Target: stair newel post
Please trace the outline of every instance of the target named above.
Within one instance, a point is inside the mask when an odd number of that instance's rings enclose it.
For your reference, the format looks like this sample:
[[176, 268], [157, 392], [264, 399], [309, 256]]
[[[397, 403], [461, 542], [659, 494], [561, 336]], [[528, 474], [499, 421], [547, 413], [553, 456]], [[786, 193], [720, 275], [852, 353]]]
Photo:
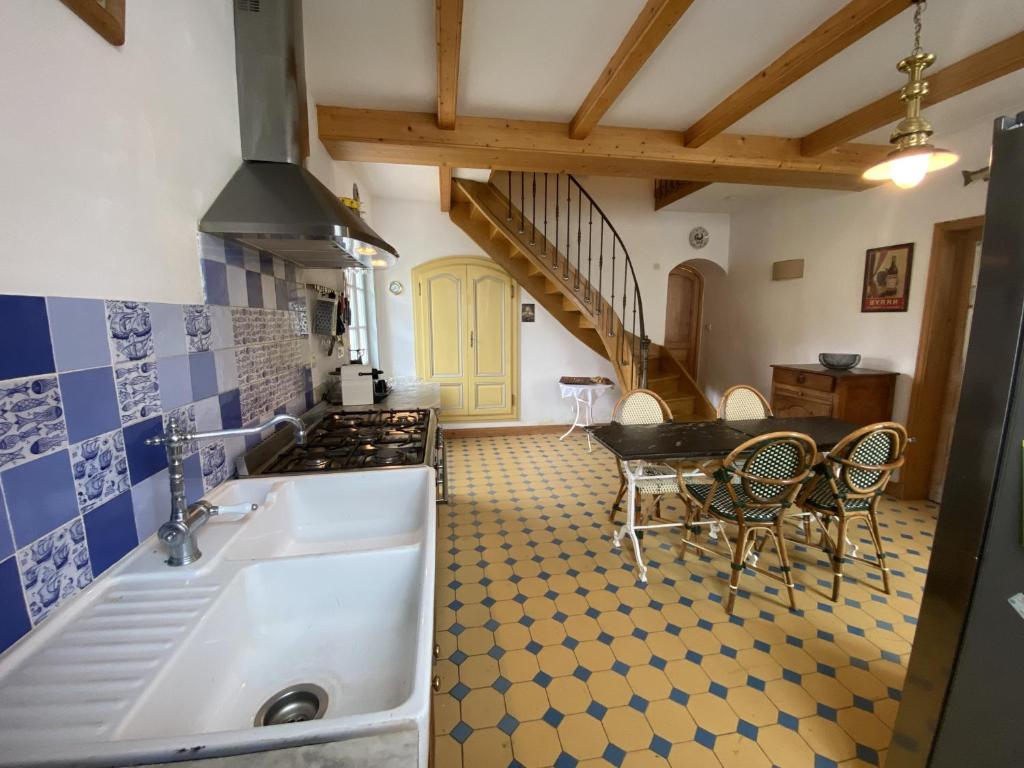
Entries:
[[521, 234], [525, 232], [525, 176], [524, 172], [520, 172], [520, 221], [518, 232]]
[[536, 190], [537, 186], [536, 179], [536, 172], [532, 172], [531, 199], [532, 208], [531, 221], [531, 235], [529, 243], [530, 246], [534, 246], [536, 242]]
[[581, 214], [582, 210], [582, 192], [577, 189], [577, 239], [576, 270], [573, 283], [574, 291], [579, 291], [580, 287], [581, 248], [582, 220]]
[[648, 369], [649, 351], [651, 339], [642, 333], [640, 340], [641, 353], [640, 368], [640, 381], [639, 386], [646, 389], [648, 385]]
[[570, 275], [571, 243], [571, 196], [572, 184], [571, 186], [572, 176], [567, 177], [566, 204], [566, 253], [563, 262], [563, 280], [568, 280]]
[[555, 196], [555, 235], [556, 239], [554, 245], [554, 250], [552, 256], [552, 269], [557, 270], [558, 266], [559, 256], [558, 252], [560, 231], [559, 227], [560, 209], [560, 176], [555, 174], [556, 183]]
[[610, 303], [611, 315], [608, 320], [608, 335], [611, 337], [615, 336], [615, 330], [614, 326], [615, 320], [614, 316], [615, 310], [615, 272], [616, 250], [617, 240], [613, 232], [612, 241], [611, 279], [612, 280], [611, 289], [611, 298]]
[[[588, 222], [588, 266], [587, 281], [585, 289], [585, 301], [589, 304], [591, 301], [592, 286], [591, 283], [592, 259], [593, 232], [592, 234], [593, 214], [593, 202], [591, 201], [589, 205]], [[593, 306], [590, 310], [593, 311]]]
[[548, 239], [547, 241], [548, 209], [548, 178], [549, 174], [545, 172], [544, 175], [544, 214], [543, 227], [544, 249], [544, 255], [547, 256]]
[[512, 173], [510, 169], [507, 173], [507, 221], [511, 223], [513, 219], [512, 212]]

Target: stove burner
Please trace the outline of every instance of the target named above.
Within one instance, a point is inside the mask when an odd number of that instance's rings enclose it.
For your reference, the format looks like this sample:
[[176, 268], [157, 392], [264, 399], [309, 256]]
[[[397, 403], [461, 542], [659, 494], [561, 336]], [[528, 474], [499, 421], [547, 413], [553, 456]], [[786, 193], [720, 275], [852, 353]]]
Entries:
[[330, 459], [323, 457], [310, 457], [299, 460], [298, 466], [302, 469], [315, 470], [327, 468], [330, 464]]
[[390, 465], [401, 464], [405, 462], [405, 454], [401, 451], [391, 448], [383, 448], [376, 451], [376, 453], [368, 459], [368, 462], [375, 465]]
[[358, 430], [358, 438], [362, 441], [372, 441], [376, 439], [380, 436], [380, 432], [378, 429], [371, 427], [360, 427]]
[[384, 422], [391, 425], [396, 425], [411, 426], [417, 424], [418, 420], [418, 416], [414, 414], [409, 414], [395, 413], [389, 415], [383, 419]]
[[395, 444], [408, 442], [414, 439], [412, 435], [407, 432], [398, 430], [391, 430], [381, 434], [378, 441], [385, 444]]

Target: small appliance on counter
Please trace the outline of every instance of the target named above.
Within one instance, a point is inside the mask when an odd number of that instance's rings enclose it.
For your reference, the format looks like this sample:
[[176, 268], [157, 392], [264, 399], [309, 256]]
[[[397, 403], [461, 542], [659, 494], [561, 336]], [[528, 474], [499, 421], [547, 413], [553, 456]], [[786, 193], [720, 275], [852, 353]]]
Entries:
[[341, 366], [329, 374], [337, 382], [329, 387], [328, 400], [333, 404], [342, 404], [346, 406], [375, 404], [384, 400], [391, 390], [387, 382], [383, 377], [383, 371], [367, 365], [353, 365]]

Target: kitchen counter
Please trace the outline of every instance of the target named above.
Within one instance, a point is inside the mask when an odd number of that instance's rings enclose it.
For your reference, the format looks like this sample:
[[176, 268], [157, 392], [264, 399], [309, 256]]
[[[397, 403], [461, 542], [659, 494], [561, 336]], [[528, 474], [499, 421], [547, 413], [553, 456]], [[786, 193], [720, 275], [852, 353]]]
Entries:
[[391, 393], [381, 402], [373, 405], [351, 406], [351, 410], [407, 410], [418, 409], [439, 410], [441, 406], [440, 385], [436, 383], [417, 381], [397, 383]]

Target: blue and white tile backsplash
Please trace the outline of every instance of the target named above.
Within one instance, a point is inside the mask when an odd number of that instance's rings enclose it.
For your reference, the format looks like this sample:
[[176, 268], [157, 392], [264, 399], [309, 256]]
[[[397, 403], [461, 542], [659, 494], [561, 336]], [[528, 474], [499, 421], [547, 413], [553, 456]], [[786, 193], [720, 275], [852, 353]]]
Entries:
[[[0, 653], [10, 646], [155, 531], [171, 510], [164, 448], [145, 446], [145, 439], [162, 431], [170, 415], [200, 431], [249, 425], [278, 412], [302, 413], [314, 403], [309, 353], [306, 286], [298, 282], [295, 268], [273, 257], [203, 235], [200, 242], [207, 304], [183, 305], [131, 301], [0, 295], [0, 446]], [[227, 439], [191, 445], [185, 461], [186, 490], [189, 503], [233, 475], [236, 457], [247, 449], [244, 439]]]

